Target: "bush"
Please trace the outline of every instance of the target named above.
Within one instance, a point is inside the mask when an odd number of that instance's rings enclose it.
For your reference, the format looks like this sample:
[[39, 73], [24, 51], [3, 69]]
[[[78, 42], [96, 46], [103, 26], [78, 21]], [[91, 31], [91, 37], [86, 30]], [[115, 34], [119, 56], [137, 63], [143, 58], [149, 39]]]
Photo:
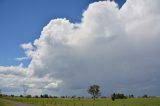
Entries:
[[36, 98], [39, 98], [39, 96], [37, 95], [33, 96]]
[[27, 95], [26, 98], [31, 98], [32, 96], [31, 95]]
[[20, 95], [20, 97], [23, 97], [23, 95]]
[[49, 98], [48, 94], [45, 94], [44, 96], [45, 98]]
[[45, 95], [40, 95], [41, 98], [49, 98], [48, 94], [43, 94]]
[[141, 97], [146, 98], [148, 98], [148, 96], [149, 95], [145, 94]]
[[116, 99], [127, 99], [127, 96], [123, 95], [125, 94], [117, 93], [113, 93], [111, 96], [112, 101], [114, 101]]
[[112, 101], [115, 101], [116, 94], [114, 92], [111, 96]]
[[52, 98], [59, 98], [57, 96], [53, 96]]
[[132, 94], [127, 97], [131, 98], [134, 98], [134, 95]]
[[11, 97], [14, 97], [14, 95], [11, 95]]

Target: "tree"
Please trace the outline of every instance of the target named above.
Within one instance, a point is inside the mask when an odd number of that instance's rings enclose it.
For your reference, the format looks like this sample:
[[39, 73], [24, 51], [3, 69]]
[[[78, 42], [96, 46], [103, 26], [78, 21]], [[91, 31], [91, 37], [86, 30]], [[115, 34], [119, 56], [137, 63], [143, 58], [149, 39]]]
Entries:
[[40, 95], [41, 98], [49, 98], [48, 94], [43, 94], [45, 95]]
[[49, 98], [48, 94], [44, 94], [44, 98]]
[[44, 96], [42, 95], [39, 96], [42, 98], [44, 98]]
[[111, 96], [112, 101], [115, 101], [116, 94], [114, 92]]
[[31, 98], [33, 96], [29, 95], [26, 95], [26, 98]]
[[95, 97], [96, 99], [99, 95], [100, 97], [100, 86], [98, 85], [91, 85], [90, 87], [89, 85], [88, 92], [90, 94], [91, 94], [93, 99], [95, 100]]
[[13, 93], [11, 96], [12, 97], [14, 97]]
[[146, 98], [148, 98], [148, 96], [149, 95], [145, 94], [141, 97]]
[[23, 95], [20, 95], [20, 97], [23, 97]]
[[111, 95], [111, 99], [114, 101], [116, 99], [127, 99], [127, 96], [123, 95], [125, 94], [119, 93], [114, 93]]
[[132, 94], [128, 96], [130, 97], [128, 98], [134, 98], [134, 95]]
[[37, 95], [33, 96], [36, 98], [39, 98], [39, 96]]
[[2, 92], [0, 88], [0, 98], [2, 96]]

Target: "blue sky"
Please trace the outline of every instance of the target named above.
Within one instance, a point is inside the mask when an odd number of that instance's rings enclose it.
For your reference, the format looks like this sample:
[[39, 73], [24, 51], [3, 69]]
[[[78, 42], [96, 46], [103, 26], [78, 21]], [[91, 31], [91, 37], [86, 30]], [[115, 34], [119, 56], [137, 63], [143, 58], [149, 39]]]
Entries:
[[[15, 58], [24, 56], [24, 52], [21, 48], [20, 45], [24, 43], [31, 42], [32, 42], [37, 38], [39, 38], [42, 28], [46, 25], [47, 25], [50, 20], [56, 18], [66, 18], [70, 20], [72, 22], [79, 22], [82, 16], [83, 11], [85, 10], [90, 3], [94, 2], [94, 0], [33, 0], [0, 0], [0, 46], [1, 50], [0, 55], [0, 65], [5, 66], [13, 65], [17, 65], [20, 63], [19, 62], [15, 60]], [[124, 3], [124, 0], [117, 0], [120, 6]], [[24, 62], [25, 66], [29, 63], [29, 60]]]

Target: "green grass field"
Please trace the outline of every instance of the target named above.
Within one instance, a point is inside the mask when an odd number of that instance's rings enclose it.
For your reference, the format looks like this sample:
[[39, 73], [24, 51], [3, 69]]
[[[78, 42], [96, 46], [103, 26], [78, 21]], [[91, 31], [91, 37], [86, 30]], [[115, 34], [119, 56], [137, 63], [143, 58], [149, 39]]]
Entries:
[[14, 98], [9, 97], [5, 99], [8, 99], [21, 102], [26, 103], [33, 104], [33, 106], [160, 106], [160, 98], [141, 98], [125, 99], [120, 99], [113, 101], [109, 98], [105, 99], [98, 99], [94, 100], [90, 99], [79, 99], [81, 100], [75, 99], [62, 99], [46, 98], [28, 98], [12, 97]]
[[7, 102], [3, 99], [0, 98], [0, 106], [15, 106], [12, 104]]

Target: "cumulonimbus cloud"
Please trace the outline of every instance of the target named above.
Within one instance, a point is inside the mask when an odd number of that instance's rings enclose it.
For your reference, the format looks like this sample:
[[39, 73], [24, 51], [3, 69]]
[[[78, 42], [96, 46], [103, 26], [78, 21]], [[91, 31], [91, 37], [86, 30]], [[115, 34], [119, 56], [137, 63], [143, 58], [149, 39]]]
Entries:
[[146, 93], [153, 95], [159, 95], [158, 91], [160, 87], [160, 71], [159, 73], [160, 65], [160, 56], [159, 58], [160, 51], [159, 47], [160, 31], [160, 4], [159, 0], [127, 0], [127, 1], [120, 10], [115, 2], [105, 1], [96, 2], [89, 5], [88, 9], [83, 13], [82, 19], [80, 23], [72, 23], [65, 19], [55, 19], [50, 21], [48, 25], [44, 27], [39, 38], [34, 41], [34, 44], [31, 43], [23, 45], [26, 55], [31, 58], [31, 61], [27, 69], [27, 70], [31, 72], [30, 78], [37, 80], [32, 82], [40, 83], [43, 81], [39, 79], [44, 79], [44, 82], [41, 87], [49, 90], [53, 89], [52, 93], [59, 95], [87, 95], [86, 89], [89, 85], [94, 84], [99, 84], [101, 87], [103, 95], [109, 95], [113, 92], [123, 92], [128, 94], [133, 93], [139, 95]]

